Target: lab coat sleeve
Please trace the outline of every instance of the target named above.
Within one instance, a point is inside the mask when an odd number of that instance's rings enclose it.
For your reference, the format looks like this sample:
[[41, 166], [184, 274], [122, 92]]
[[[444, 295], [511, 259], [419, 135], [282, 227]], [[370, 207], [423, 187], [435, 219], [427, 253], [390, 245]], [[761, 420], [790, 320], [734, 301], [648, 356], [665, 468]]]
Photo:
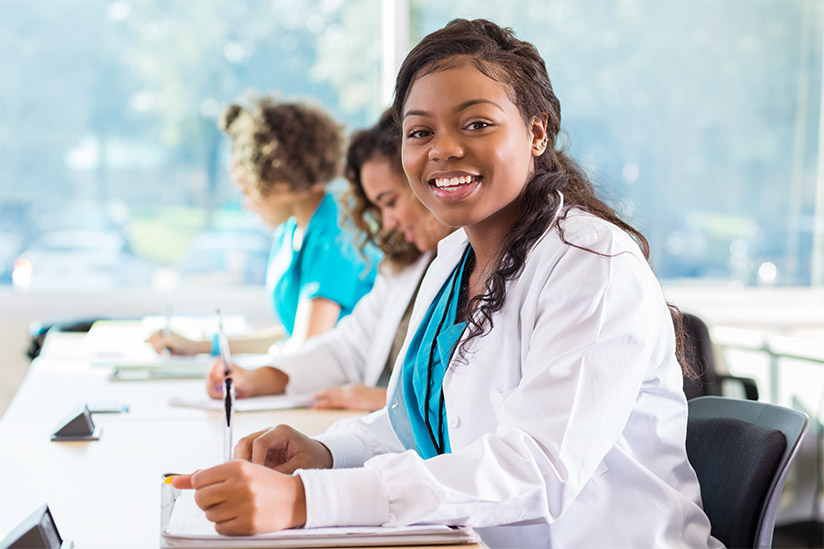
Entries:
[[[613, 250], [613, 236], [597, 233], [577, 237], [576, 243], [615, 256], [607, 257], [567, 246], [559, 257], [537, 257], [547, 263], [527, 283], [541, 287], [531, 315], [522, 313], [533, 306], [523, 300], [518, 318], [498, 318], [498, 322], [531, 322], [521, 327], [521, 339], [525, 341], [524, 354], [505, 363], [507, 357], [495, 358], [495, 349], [478, 344], [478, 351], [491, 354], [503, 367], [521, 369], [521, 380], [513, 389], [492, 395], [497, 421], [488, 432], [453, 453], [426, 460], [411, 452], [378, 455], [365, 463], [387, 496], [388, 514], [365, 508], [356, 523], [393, 525], [426, 522], [488, 526], [540, 519], [556, 521], [576, 498], [590, 478], [605, 472], [604, 458], [613, 449], [627, 421], [646, 374], [661, 351], [660, 338], [673, 339], [671, 321], [659, 286], [639, 251]], [[353, 520], [350, 508], [344, 516], [315, 498], [307, 497], [308, 513], [313, 526], [341, 524]], [[304, 483], [333, 482], [334, 490], [349, 494], [353, 501], [359, 501], [359, 482], [372, 494], [376, 485], [364, 476], [316, 479], [308, 471]], [[468, 368], [473, 368], [470, 348]], [[672, 346], [662, 345], [672, 353]]]
[[386, 409], [385, 408], [363, 417], [343, 419], [335, 423], [322, 435], [314, 437], [327, 447], [333, 455], [333, 468], [342, 468], [361, 467], [368, 460], [377, 455], [394, 452], [402, 452], [404, 448], [393, 432]]
[[334, 329], [309, 339], [295, 351], [278, 356], [272, 360], [272, 366], [284, 371], [290, 378], [285, 391], [290, 394], [310, 394], [325, 388], [364, 381], [370, 348], [376, 327], [381, 318], [390, 286], [385, 276], [379, 276], [372, 290], [359, 301], [352, 313], [341, 320]]

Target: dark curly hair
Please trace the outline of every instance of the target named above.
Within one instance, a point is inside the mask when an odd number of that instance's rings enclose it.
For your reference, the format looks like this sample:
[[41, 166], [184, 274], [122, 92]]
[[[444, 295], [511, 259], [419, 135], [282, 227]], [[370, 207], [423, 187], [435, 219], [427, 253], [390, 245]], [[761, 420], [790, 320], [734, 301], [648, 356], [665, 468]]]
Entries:
[[262, 96], [249, 110], [238, 104], [232, 104], [225, 108], [219, 119], [219, 127], [232, 138], [232, 154], [233, 172], [239, 184], [264, 196], [270, 194], [274, 185], [278, 183], [287, 183], [291, 190], [306, 190], [316, 184], [327, 184], [339, 174], [343, 142], [343, 129], [329, 116], [318, 108], [299, 103], [279, 103], [273, 96]]
[[369, 243], [376, 245], [383, 253], [385, 258], [393, 268], [397, 270], [409, 265], [419, 258], [421, 253], [414, 244], [408, 242], [396, 231], [383, 231], [383, 221], [380, 208], [368, 199], [362, 185], [361, 172], [365, 162], [385, 158], [396, 172], [405, 179], [405, 175], [402, 169], [398, 134], [394, 130], [394, 124], [391, 112], [385, 111], [375, 126], [357, 131], [351, 136], [344, 167], [344, 175], [349, 182], [349, 186], [344, 203], [347, 217], [362, 234], [359, 244], [361, 251]]
[[[526, 122], [538, 116], [546, 119], [548, 144], [543, 154], [535, 159], [535, 168], [520, 197], [521, 216], [510, 230], [507, 240], [503, 243], [497, 269], [486, 280], [484, 293], [474, 297], [466, 305], [468, 311], [477, 310], [478, 315], [465, 315], [469, 320], [469, 335], [465, 341], [486, 333], [493, 325], [492, 315], [502, 308], [506, 297], [506, 283], [520, 276], [529, 249], [549, 227], [559, 206], [558, 192], [563, 193], [565, 205], [584, 210], [621, 228], [637, 242], [645, 257], [649, 261], [649, 244], [642, 234], [619, 217], [616, 212], [597, 197], [594, 187], [581, 168], [560, 149], [556, 149], [556, 141], [561, 128], [561, 107], [551, 85], [543, 58], [532, 44], [516, 39], [511, 29], [503, 28], [488, 20], [454, 19], [443, 28], [426, 36], [406, 57], [397, 76], [394, 101], [391, 108], [397, 128], [401, 125], [403, 107], [414, 80], [431, 73], [469, 63], [486, 76], [511, 87], [511, 98]], [[684, 357], [683, 323], [681, 313], [676, 307], [669, 305], [676, 335], [677, 355], [686, 376], [696, 377]], [[560, 238], [569, 245], [578, 247], [564, 239], [563, 230], [559, 225]], [[566, 218], [566, 211], [559, 217]]]

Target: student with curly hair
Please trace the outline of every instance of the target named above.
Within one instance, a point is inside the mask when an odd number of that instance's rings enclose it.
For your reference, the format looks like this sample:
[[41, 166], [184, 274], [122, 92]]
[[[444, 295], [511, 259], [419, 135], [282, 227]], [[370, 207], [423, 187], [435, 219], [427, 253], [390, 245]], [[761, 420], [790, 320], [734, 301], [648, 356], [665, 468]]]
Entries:
[[[268, 367], [245, 369], [233, 364], [230, 370], [238, 397], [283, 393], [314, 394], [314, 407], [376, 410], [384, 407], [388, 380], [406, 333], [414, 299], [425, 271], [432, 259], [438, 242], [453, 230], [439, 222], [412, 193], [401, 167], [400, 148], [391, 115], [388, 110], [375, 126], [353, 133], [348, 148], [344, 173], [349, 182], [349, 218], [360, 232], [360, 248], [375, 245], [384, 253], [384, 259], [374, 287], [358, 304], [353, 312], [332, 330], [312, 339], [293, 351], [277, 355]], [[213, 398], [221, 398], [224, 373], [223, 363], [218, 362], [207, 377], [207, 390]]]
[[[244, 196], [244, 207], [257, 213], [264, 222], [275, 230], [266, 276], [266, 288], [281, 327], [229, 340], [232, 353], [264, 352], [285, 332], [290, 339], [290, 347], [333, 328], [339, 319], [349, 314], [360, 299], [373, 285], [380, 256], [373, 247], [359, 254], [350, 233], [340, 228], [338, 208], [334, 199], [327, 191], [327, 186], [339, 174], [343, 143], [342, 129], [326, 114], [318, 109], [302, 103], [282, 103], [264, 95], [250, 110], [234, 103], [221, 114], [220, 126], [232, 139], [232, 176]], [[209, 353], [214, 345], [210, 340], [192, 341], [175, 334], [165, 335], [159, 332], [150, 336], [149, 341], [158, 352], [166, 347], [176, 354]]]
[[669, 307], [648, 262], [648, 246], [642, 235], [600, 200], [584, 172], [557, 145], [562, 113], [542, 58], [534, 46], [487, 20], [457, 20], [425, 37], [407, 56], [397, 76], [393, 113], [402, 129], [402, 164], [413, 191], [443, 224], [461, 228], [442, 240], [419, 290], [406, 339], [389, 385], [386, 408], [368, 416], [341, 421], [315, 440], [284, 426], [247, 435], [237, 444], [234, 460], [174, 480], [175, 487], [196, 489], [196, 501], [220, 533], [241, 534], [303, 526], [432, 524], [471, 524], [491, 547], [721, 547], [701, 506], [700, 486], [685, 452], [687, 412], [679, 354], [680, 312]]

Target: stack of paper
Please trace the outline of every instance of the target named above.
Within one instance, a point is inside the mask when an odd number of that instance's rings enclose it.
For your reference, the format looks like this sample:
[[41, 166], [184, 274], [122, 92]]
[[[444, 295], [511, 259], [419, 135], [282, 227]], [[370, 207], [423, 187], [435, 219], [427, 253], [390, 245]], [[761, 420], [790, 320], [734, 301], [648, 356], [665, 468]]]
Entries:
[[162, 530], [162, 547], [222, 547], [231, 548], [294, 547], [342, 547], [428, 545], [479, 543], [480, 539], [471, 528], [440, 525], [417, 525], [398, 527], [344, 527], [288, 530], [250, 536], [224, 536], [216, 533], [212, 524], [194, 502], [194, 491], [184, 490], [176, 499], [168, 522]]

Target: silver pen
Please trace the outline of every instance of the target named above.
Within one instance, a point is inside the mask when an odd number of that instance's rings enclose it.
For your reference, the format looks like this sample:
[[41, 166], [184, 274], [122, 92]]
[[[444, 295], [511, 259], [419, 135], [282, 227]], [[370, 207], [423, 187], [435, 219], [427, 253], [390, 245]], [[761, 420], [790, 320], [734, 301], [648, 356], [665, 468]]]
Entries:
[[228, 340], [224, 331], [222, 314], [218, 308], [217, 312], [218, 318], [218, 340], [220, 356], [224, 363], [224, 372], [225, 376], [223, 388], [224, 408], [224, 461], [228, 461], [232, 459], [233, 442], [233, 436], [232, 432], [234, 407], [235, 391], [232, 378], [229, 376], [231, 372], [231, 357]]
[[233, 441], [233, 436], [232, 432], [233, 422], [234, 403], [235, 393], [233, 382], [231, 377], [226, 377], [224, 381], [224, 406], [225, 418], [224, 441], [224, 461], [228, 461], [232, 459]]

